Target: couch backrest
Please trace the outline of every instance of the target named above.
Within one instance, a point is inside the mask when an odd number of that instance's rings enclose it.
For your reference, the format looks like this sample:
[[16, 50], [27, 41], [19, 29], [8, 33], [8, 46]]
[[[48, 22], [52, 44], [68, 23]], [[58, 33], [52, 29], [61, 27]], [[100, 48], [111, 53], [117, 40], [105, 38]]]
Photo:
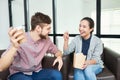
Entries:
[[1, 57], [2, 53], [6, 50], [0, 50], [0, 55]]
[[[7, 70], [0, 72], [0, 80], [7, 80], [7, 78], [9, 74], [9, 69], [5, 69]], [[2, 53], [6, 50], [0, 50], [0, 58], [2, 54]]]

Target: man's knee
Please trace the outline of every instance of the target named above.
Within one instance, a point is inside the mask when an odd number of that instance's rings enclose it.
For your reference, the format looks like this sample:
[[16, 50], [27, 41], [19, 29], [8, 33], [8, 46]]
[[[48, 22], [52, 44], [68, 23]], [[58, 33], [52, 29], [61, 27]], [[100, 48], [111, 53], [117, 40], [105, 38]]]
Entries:
[[62, 80], [62, 76], [61, 72], [57, 70], [53, 70], [52, 73], [52, 77], [56, 80]]
[[22, 72], [18, 72], [20, 73], [16, 73], [10, 76], [9, 79], [10, 80], [32, 80], [32, 78], [23, 74]]

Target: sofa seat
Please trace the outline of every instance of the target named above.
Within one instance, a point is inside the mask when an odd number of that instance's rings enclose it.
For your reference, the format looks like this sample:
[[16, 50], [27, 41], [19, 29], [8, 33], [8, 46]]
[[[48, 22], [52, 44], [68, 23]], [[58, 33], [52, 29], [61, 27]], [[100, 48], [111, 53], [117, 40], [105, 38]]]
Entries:
[[106, 66], [101, 73], [97, 75], [97, 80], [116, 80], [114, 75]]
[[[101, 73], [97, 75], [97, 80], [115, 80], [115, 77], [112, 72], [105, 67]], [[72, 66], [68, 75], [68, 80], [73, 80], [73, 68]]]
[[[101, 57], [102, 57], [104, 64], [105, 67], [102, 72], [97, 75], [97, 80], [120, 80], [120, 68], [118, 68], [120, 65], [120, 54], [116, 52], [114, 52], [114, 51], [110, 49], [105, 47], [103, 51], [103, 53]], [[70, 62], [69, 66], [70, 64], [68, 71], [68, 80], [73, 80], [73, 76], [74, 78], [73, 73], [74, 69], [73, 71], [73, 65], [72, 67], [73, 61], [72, 63], [73, 59], [73, 54], [71, 55], [70, 53], [69, 58], [70, 56], [70, 60], [69, 64]]]

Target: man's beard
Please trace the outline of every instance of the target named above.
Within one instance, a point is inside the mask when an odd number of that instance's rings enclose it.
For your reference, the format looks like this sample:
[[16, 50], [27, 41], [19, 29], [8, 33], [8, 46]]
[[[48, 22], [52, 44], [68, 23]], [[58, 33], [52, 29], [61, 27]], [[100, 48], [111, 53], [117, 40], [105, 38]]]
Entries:
[[46, 36], [41, 34], [39, 35], [41, 39], [46, 39]]

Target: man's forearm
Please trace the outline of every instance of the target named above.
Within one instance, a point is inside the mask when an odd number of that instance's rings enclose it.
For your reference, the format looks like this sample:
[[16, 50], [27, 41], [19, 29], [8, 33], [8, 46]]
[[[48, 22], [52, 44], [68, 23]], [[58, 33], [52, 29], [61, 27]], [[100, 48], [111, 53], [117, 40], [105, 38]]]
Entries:
[[8, 68], [11, 64], [14, 58], [15, 52], [16, 54], [17, 49], [13, 47], [12, 47], [4, 54], [3, 55], [0, 60], [0, 71], [2, 71]]

